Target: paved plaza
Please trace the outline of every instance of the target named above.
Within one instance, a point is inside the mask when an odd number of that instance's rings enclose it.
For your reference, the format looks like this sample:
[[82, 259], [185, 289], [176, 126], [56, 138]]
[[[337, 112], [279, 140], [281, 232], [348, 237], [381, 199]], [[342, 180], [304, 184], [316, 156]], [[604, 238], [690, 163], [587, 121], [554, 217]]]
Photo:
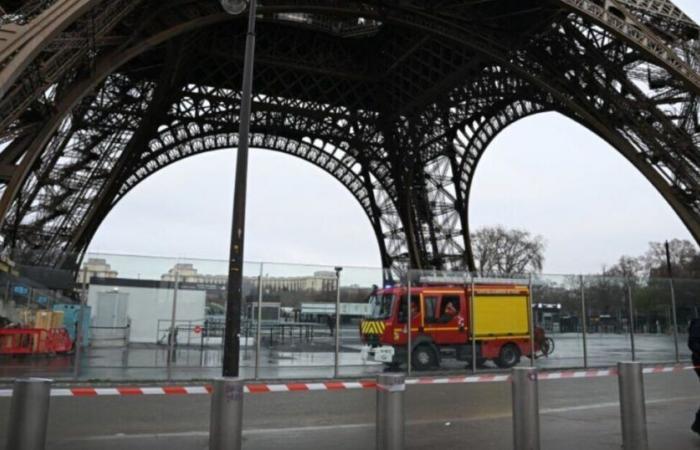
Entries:
[[[208, 440], [209, 395], [184, 396], [106, 397], [52, 397], [48, 435], [48, 450], [110, 450], [122, 449], [165, 450], [206, 449]], [[254, 394], [246, 394], [244, 408], [244, 448], [261, 450], [273, 448], [297, 449], [328, 448], [347, 450], [374, 448], [375, 395], [374, 390], [334, 391]], [[512, 449], [512, 431], [510, 382], [494, 383], [409, 386], [406, 393], [406, 449], [449, 448]], [[620, 448], [621, 440], [617, 378], [543, 380], [539, 382], [542, 448], [546, 450], [573, 449], [611, 450]], [[645, 376], [649, 438], [652, 449], [690, 450], [700, 448], [700, 438], [688, 429], [700, 400], [700, 383], [691, 371]], [[0, 397], [0, 430], [5, 430], [9, 399]]]

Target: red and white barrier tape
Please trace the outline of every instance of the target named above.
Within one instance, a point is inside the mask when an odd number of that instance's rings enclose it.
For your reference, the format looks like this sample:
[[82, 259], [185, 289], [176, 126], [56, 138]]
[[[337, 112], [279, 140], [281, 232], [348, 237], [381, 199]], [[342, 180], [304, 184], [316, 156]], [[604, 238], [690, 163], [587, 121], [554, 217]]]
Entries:
[[[211, 393], [211, 385], [197, 386], [130, 387], [91, 387], [53, 388], [51, 392], [51, 397], [84, 397], [107, 396], [175, 395], [198, 395]], [[377, 385], [376, 381], [369, 380], [359, 381], [333, 381], [306, 383], [292, 383], [276, 384], [254, 383], [245, 385], [244, 392], [252, 394], [283, 392], [331, 391], [363, 389], [376, 389]], [[510, 380], [510, 374], [485, 374], [482, 375], [410, 378], [406, 380], [406, 385], [453, 384], [506, 382]], [[617, 376], [617, 368], [608, 369], [570, 370], [565, 371], [539, 372], [537, 377], [542, 380], [589, 378]], [[694, 366], [657, 366], [643, 368], [643, 374], [654, 374], [686, 371], [695, 369]], [[11, 397], [12, 389], [0, 389], [0, 397]]]

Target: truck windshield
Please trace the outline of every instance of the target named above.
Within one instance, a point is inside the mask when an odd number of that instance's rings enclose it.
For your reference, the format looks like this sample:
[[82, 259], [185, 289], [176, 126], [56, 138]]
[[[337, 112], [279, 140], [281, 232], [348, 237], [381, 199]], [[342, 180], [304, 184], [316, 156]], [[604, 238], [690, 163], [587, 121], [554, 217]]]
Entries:
[[385, 294], [383, 295], [375, 295], [371, 296], [369, 300], [370, 308], [370, 318], [375, 319], [385, 319], [390, 317], [391, 313], [391, 308], [394, 297], [394, 294]]

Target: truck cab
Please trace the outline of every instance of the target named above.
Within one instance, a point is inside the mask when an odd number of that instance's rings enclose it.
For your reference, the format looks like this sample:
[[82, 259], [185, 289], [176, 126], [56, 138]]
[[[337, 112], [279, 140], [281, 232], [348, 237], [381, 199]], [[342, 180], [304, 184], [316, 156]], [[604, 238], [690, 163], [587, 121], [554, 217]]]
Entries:
[[[370, 315], [360, 323], [360, 330], [363, 343], [362, 356], [364, 360], [382, 362], [388, 365], [397, 366], [407, 361], [408, 334], [410, 327], [411, 339], [411, 365], [419, 371], [439, 367], [444, 357], [471, 362], [476, 351], [477, 364], [492, 359], [499, 367], [507, 368], [518, 364], [522, 356], [530, 357], [532, 352], [530, 341], [531, 311], [528, 286], [513, 284], [499, 284], [480, 282], [468, 286], [450, 285], [424, 285], [411, 288], [410, 293], [406, 287], [394, 287], [376, 291], [370, 298]], [[538, 338], [542, 333], [538, 330]]]

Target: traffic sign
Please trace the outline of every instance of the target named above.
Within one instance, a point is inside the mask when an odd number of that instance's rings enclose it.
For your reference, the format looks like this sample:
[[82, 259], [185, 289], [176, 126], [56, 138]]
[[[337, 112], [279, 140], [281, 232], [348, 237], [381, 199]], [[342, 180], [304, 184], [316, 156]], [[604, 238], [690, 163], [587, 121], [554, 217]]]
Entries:
[[200, 334], [202, 331], [202, 327], [200, 325], [196, 325], [193, 330], [195, 334]]

